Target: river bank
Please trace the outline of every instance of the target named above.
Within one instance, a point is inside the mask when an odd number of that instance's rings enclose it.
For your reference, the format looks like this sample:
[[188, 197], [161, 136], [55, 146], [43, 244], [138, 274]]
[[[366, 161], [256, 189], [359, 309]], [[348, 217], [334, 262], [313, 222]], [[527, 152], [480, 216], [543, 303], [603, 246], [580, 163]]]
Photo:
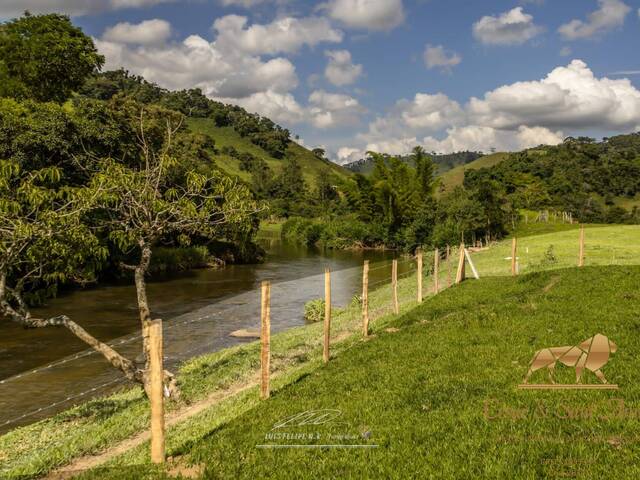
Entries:
[[[80, 405], [48, 419], [10, 432], [0, 437], [1, 478], [29, 478], [46, 473], [52, 469], [69, 463], [72, 459], [106, 449], [145, 430], [148, 424], [148, 403], [139, 387], [123, 389], [112, 395]], [[187, 421], [168, 431], [168, 454], [173, 455], [196, 436], [203, 435], [220, 423], [257, 404], [256, 372], [259, 366], [259, 342], [249, 342], [195, 358], [183, 364], [177, 373], [183, 397], [168, 404], [168, 415], [177, 415], [194, 404], [212, 396], [211, 412], [205, 406], [199, 413], [196, 428]], [[322, 324], [311, 324], [288, 329], [272, 336], [272, 372], [274, 376], [273, 388], [276, 390], [320, 366], [322, 352]], [[360, 305], [349, 302], [344, 309], [335, 311], [332, 327], [333, 346], [332, 354], [337, 355], [361, 340], [361, 323]], [[385, 284], [370, 293], [373, 333], [381, 329], [392, 316], [388, 315], [392, 290]], [[415, 305], [415, 274], [400, 280], [401, 312], [407, 311]], [[142, 443], [126, 453], [127, 458], [144, 457], [146, 446]]]

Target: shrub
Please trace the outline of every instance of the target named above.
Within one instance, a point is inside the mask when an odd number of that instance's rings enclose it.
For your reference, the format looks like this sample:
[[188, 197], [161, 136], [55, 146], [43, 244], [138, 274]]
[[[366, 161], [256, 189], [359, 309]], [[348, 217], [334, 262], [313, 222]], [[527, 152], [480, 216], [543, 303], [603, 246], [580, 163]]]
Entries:
[[315, 299], [306, 303], [304, 309], [304, 317], [306, 321], [315, 323], [324, 320], [325, 301], [322, 299]]

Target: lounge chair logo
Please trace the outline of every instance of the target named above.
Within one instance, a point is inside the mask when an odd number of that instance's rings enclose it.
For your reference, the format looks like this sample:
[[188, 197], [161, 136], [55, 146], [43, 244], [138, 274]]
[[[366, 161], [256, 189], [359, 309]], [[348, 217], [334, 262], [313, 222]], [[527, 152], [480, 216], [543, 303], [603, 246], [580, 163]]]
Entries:
[[[608, 383], [602, 369], [608, 362], [611, 355], [617, 351], [617, 345], [603, 334], [597, 334], [575, 346], [550, 347], [536, 351], [530, 363], [529, 368], [522, 384], [517, 387], [523, 389], [555, 389], [559, 390], [580, 389], [602, 389], [613, 390], [618, 389], [617, 385]], [[575, 368], [576, 380], [575, 384], [555, 384], [554, 369], [558, 363]], [[530, 384], [529, 381], [534, 372], [547, 367], [550, 383], [540, 384]], [[601, 384], [590, 384], [582, 383], [584, 370], [593, 372]]]

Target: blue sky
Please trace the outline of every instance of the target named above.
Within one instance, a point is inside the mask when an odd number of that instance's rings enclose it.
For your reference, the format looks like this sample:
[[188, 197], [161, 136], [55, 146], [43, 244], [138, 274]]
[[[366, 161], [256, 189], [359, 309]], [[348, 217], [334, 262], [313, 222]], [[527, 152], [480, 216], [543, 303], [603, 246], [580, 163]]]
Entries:
[[[640, 130], [640, 61], [636, 51], [640, 43], [640, 3], [636, 0], [483, 0], [329, 0], [322, 2], [295, 0], [50, 0], [46, 9], [72, 14], [74, 22], [94, 37], [110, 68], [122, 66], [170, 89], [199, 86], [212, 98], [234, 103], [267, 115], [298, 134], [306, 146], [325, 146], [333, 159], [342, 162], [360, 157], [366, 149], [402, 153], [419, 144], [431, 151], [514, 149], [559, 141], [563, 136], [585, 134], [597, 136]], [[0, 16], [8, 17], [25, 8], [39, 13], [43, 2], [35, 0], [9, 0], [0, 7]]]

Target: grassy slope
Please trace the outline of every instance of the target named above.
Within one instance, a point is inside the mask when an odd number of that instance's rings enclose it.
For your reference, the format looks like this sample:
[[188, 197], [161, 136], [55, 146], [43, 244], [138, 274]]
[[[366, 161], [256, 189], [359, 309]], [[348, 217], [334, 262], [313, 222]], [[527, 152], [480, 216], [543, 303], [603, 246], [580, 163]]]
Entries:
[[478, 169], [490, 167], [496, 165], [504, 160], [509, 154], [501, 152], [482, 157], [465, 165], [459, 166], [444, 173], [440, 178], [445, 191], [451, 191], [455, 186], [462, 185], [464, 178], [464, 171], [469, 170]]
[[[190, 128], [194, 131], [208, 135], [214, 139], [217, 147], [232, 146], [240, 152], [248, 152], [264, 160], [277, 175], [281, 170], [285, 160], [273, 158], [261, 148], [253, 144], [246, 138], [241, 137], [232, 127], [216, 127], [213, 121], [209, 119], [190, 118], [188, 122]], [[292, 141], [289, 146], [287, 153], [287, 158], [296, 158], [302, 167], [305, 180], [309, 186], [315, 187], [318, 178], [329, 171], [336, 175], [344, 177], [352, 175], [349, 171], [332, 162], [319, 159], [310, 151]], [[226, 155], [221, 154], [216, 157], [219, 166], [230, 175], [238, 177], [246, 181], [250, 179], [250, 173], [240, 170], [238, 160]]]
[[[579, 232], [575, 225], [571, 229], [520, 238], [518, 242], [518, 255], [521, 273], [570, 267], [577, 265], [579, 250]], [[616, 226], [609, 225], [586, 228], [585, 237], [585, 262], [587, 266], [640, 264], [640, 258], [640, 225]], [[471, 255], [481, 276], [507, 275], [510, 269], [511, 242], [507, 240], [500, 243], [488, 250]], [[545, 255], [552, 245], [553, 253], [556, 258], [555, 262], [550, 259], [545, 262]]]
[[[81, 453], [95, 452], [144, 428], [148, 421], [147, 406], [138, 388], [103, 400], [96, 400], [50, 419], [0, 437], [0, 478], [32, 475], [49, 470], [52, 466], [64, 464]], [[186, 401], [197, 401], [212, 392], [253, 377], [258, 365], [257, 344], [252, 343], [193, 360], [181, 370], [181, 380]], [[281, 377], [275, 384], [279, 388], [319, 368], [321, 326], [316, 324], [275, 335], [273, 341], [274, 368]], [[640, 226], [608, 226], [586, 229], [586, 262], [588, 266], [614, 262], [627, 265], [640, 264]], [[519, 239], [522, 270], [528, 272], [574, 266], [577, 259], [578, 232], [574, 229]], [[256, 388], [226, 401], [169, 432], [169, 453], [173, 455], [188, 451], [191, 445], [243, 412], [258, 404]], [[488, 275], [509, 275], [510, 262], [504, 259], [510, 255], [510, 241], [506, 240], [489, 250], [472, 254], [483, 282], [471, 282], [461, 288], [468, 289], [472, 285], [483, 285]], [[353, 306], [335, 317], [334, 333], [355, 331], [357, 335], [337, 349], [338, 355], [358, 343], [359, 307]], [[408, 311], [415, 303], [415, 276], [400, 280], [401, 309]], [[128, 465], [142, 463], [147, 456], [147, 445], [117, 460], [114, 465]], [[389, 303], [390, 291], [386, 286], [370, 296], [372, 310]], [[488, 288], [479, 304], [489, 303], [499, 305], [504, 299], [504, 293], [497, 289], [493, 301], [487, 300], [493, 289]], [[541, 264], [548, 245], [554, 245], [557, 262]], [[388, 316], [373, 323], [374, 328], [380, 333], [392, 317]], [[549, 325], [565, 320], [561, 313], [548, 314]], [[573, 292], [568, 304], [581, 303], [583, 298]], [[473, 301], [464, 303], [472, 316], [477, 308]], [[446, 283], [446, 265], [441, 265], [441, 285]], [[622, 286], [616, 284], [616, 277], [612, 277], [610, 287], [622, 292]], [[599, 308], [608, 310], [610, 305], [603, 300]], [[430, 288], [430, 282], [425, 282], [425, 291]]]
[[[636, 445], [640, 430], [640, 384], [636, 383], [640, 360], [640, 324], [637, 313], [640, 267], [604, 267], [538, 273], [516, 279], [499, 278], [471, 281], [445, 292], [392, 323], [399, 331], [380, 331], [374, 338], [346, 351], [324, 368], [318, 369], [184, 450], [186, 461], [205, 466], [204, 478], [562, 478], [637, 478], [640, 474], [640, 450]], [[606, 376], [622, 388], [618, 391], [522, 391], [515, 388], [522, 380], [533, 353], [541, 347], [576, 344], [601, 331], [617, 343], [619, 350], [604, 369]], [[304, 427], [288, 426], [279, 432], [320, 435], [312, 440], [265, 438], [277, 422], [303, 411], [334, 408], [342, 413], [338, 422]], [[255, 447], [263, 443], [280, 444], [377, 444], [378, 449], [264, 450]], [[94, 472], [84, 478], [140, 478], [146, 467], [129, 469], [115, 468]], [[558, 382], [573, 382], [571, 368], [558, 366]], [[531, 381], [545, 381], [545, 372], [538, 372]], [[620, 409], [616, 399], [625, 401], [626, 413]], [[335, 438], [341, 434], [355, 435], [353, 439]], [[596, 382], [594, 375], [588, 372], [587, 382]], [[360, 434], [372, 432], [367, 440]]]
[[[90, 401], [43, 421], [16, 429], [0, 437], [0, 479], [34, 478], [85, 454], [97, 453], [147, 428], [149, 421], [148, 404], [140, 388], [133, 387], [105, 398]], [[228, 389], [255, 381], [256, 373], [259, 369], [259, 342], [251, 342], [190, 360], [179, 369], [178, 378], [182, 393], [181, 402], [168, 402], [168, 413]], [[322, 325], [317, 323], [291, 329], [271, 336], [272, 374], [276, 376], [272, 386], [275, 391], [320, 367], [322, 355]], [[258, 389], [254, 387], [210, 407], [197, 417], [169, 430], [167, 436], [168, 451], [170, 455], [180, 451], [194, 441], [258, 403]], [[336, 355], [352, 346], [354, 339], [359, 338], [361, 317], [359, 306], [354, 304], [334, 313], [332, 321], [332, 336], [344, 338], [343, 343], [332, 346], [332, 354]], [[382, 285], [370, 294], [371, 318], [377, 317], [375, 328], [382, 328], [391, 317], [388, 313], [392, 291], [388, 285]], [[407, 311], [415, 305], [415, 275], [399, 280], [401, 311]], [[148, 444], [134, 450], [116, 462], [130, 464], [143, 463], [148, 457]]]

